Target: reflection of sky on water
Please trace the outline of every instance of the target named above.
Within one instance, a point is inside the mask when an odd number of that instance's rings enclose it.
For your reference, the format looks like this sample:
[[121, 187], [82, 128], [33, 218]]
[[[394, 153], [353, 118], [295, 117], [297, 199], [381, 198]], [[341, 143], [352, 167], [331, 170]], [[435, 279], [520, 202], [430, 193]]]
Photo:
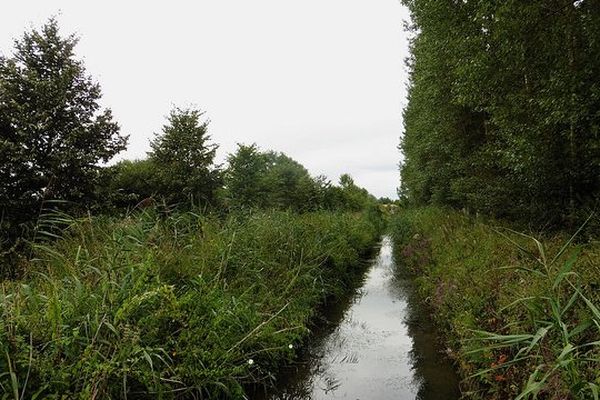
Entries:
[[349, 399], [353, 400], [414, 399], [424, 400], [456, 398], [456, 379], [448, 363], [442, 360], [435, 345], [435, 336], [428, 321], [421, 321], [416, 314], [422, 314], [412, 306], [410, 282], [395, 277], [390, 239], [385, 237], [378, 256], [366, 277], [363, 285], [345, 309], [339, 310], [339, 314], [333, 316], [334, 323], [339, 318], [335, 327], [316, 339], [315, 346], [308, 351], [303, 364], [299, 365], [296, 372], [291, 375], [277, 394], [272, 395], [271, 400], [294, 400]]

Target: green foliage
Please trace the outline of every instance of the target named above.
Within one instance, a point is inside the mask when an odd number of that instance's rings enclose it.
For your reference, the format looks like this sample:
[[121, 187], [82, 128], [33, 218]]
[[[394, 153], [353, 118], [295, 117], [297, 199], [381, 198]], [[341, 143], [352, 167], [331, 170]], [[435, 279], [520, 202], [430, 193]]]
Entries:
[[[75, 37], [60, 38], [56, 21], [51, 20], [39, 31], [28, 32], [17, 43], [13, 58], [0, 58], [0, 256], [20, 272], [0, 282], [0, 398], [106, 399], [115, 398], [243, 398], [247, 385], [271, 384], [278, 367], [294, 358], [296, 349], [309, 334], [308, 327], [319, 305], [340, 293], [363, 271], [363, 260], [379, 237], [382, 221], [374, 198], [344, 175], [341, 188], [333, 186], [322, 177], [312, 178], [303, 166], [282, 153], [260, 152], [253, 146], [242, 146], [229, 159], [226, 188], [222, 187], [221, 170], [213, 164], [217, 146], [211, 143], [203, 113], [195, 109], [172, 109], [162, 133], [155, 136], [147, 160], [123, 161], [109, 167], [99, 167], [126, 146], [109, 110], [99, 109], [100, 90], [74, 56]], [[225, 192], [229, 207], [227, 216], [211, 216], [219, 190]], [[67, 206], [78, 217], [71, 217], [58, 210]], [[280, 211], [236, 211], [244, 208], [275, 209]], [[323, 209], [352, 212], [308, 212]], [[125, 214], [120, 220], [110, 215]]]
[[333, 200], [338, 204], [334, 203], [333, 208], [341, 208], [343, 209], [357, 211], [365, 209], [375, 205], [377, 201], [372, 195], [370, 195], [366, 189], [358, 187], [351, 176], [347, 174], [342, 174], [339, 181], [340, 187], [336, 194], [337, 199]]
[[355, 185], [351, 177], [345, 173], [340, 180], [341, 187], [332, 186], [324, 177], [320, 176], [313, 178], [303, 166], [283, 153], [268, 151], [263, 153], [255, 144], [249, 145], [238, 144], [238, 150], [228, 156], [228, 166], [224, 172], [225, 178], [225, 188], [224, 193], [225, 201], [232, 209], [253, 208], [305, 211], [312, 211], [321, 209], [355, 211], [364, 210], [374, 205], [377, 201], [366, 190]]
[[123, 160], [112, 166], [103, 169], [98, 180], [99, 183], [96, 188], [97, 206], [101, 211], [109, 213], [114, 211], [114, 209], [132, 209], [144, 201], [158, 195], [158, 189], [160, 188], [159, 177], [155, 164], [150, 159], [143, 159], [139, 160]]
[[213, 162], [218, 145], [210, 143], [210, 137], [207, 132], [208, 121], [201, 122], [202, 112], [195, 109], [186, 109], [174, 108], [168, 118], [168, 123], [164, 126], [161, 134], [157, 134], [155, 138], [151, 143], [151, 150], [148, 155], [149, 161], [153, 163], [156, 176], [154, 180], [157, 184], [156, 191], [169, 203], [183, 203], [190, 202], [202, 205], [213, 203], [216, 189], [220, 186], [220, 172]]
[[249, 208], [260, 208], [291, 209], [301, 211], [314, 210], [320, 208], [317, 201], [318, 189], [317, 183], [303, 166], [289, 157], [282, 153], [270, 152], [261, 152], [255, 144], [249, 146], [238, 144], [237, 152], [228, 156], [228, 167], [225, 172], [225, 195], [228, 205], [234, 209]]
[[422, 297], [430, 304], [437, 323], [445, 333], [449, 353], [455, 360], [464, 378], [462, 389], [465, 397], [475, 399], [504, 399], [508, 398], [551, 399], [568, 398], [595, 399], [594, 392], [599, 384], [597, 372], [600, 368], [600, 317], [598, 313], [600, 276], [600, 248], [597, 243], [577, 244], [562, 235], [539, 239], [507, 229], [501, 229], [452, 211], [434, 208], [399, 210], [392, 224], [396, 246], [395, 253], [398, 265], [414, 274]]
[[309, 332], [307, 326], [318, 305], [339, 292], [362, 270], [361, 257], [368, 253], [378, 237], [378, 231], [367, 215], [354, 214], [273, 212], [232, 215], [225, 221], [188, 212], [161, 216], [153, 208], [121, 220], [102, 218], [71, 220], [62, 216], [49, 216], [43, 225], [59, 224], [64, 236], [58, 239], [53, 235], [40, 236], [35, 248], [35, 257], [27, 266], [27, 272], [21, 281], [3, 281], [0, 285], [0, 371], [0, 390], [7, 396], [26, 398], [242, 398], [247, 384], [268, 384], [281, 364], [293, 358], [296, 349]]
[[125, 147], [127, 137], [119, 135], [119, 126], [113, 121], [110, 109], [102, 110], [98, 102], [101, 96], [100, 86], [87, 76], [82, 62], [75, 59], [74, 49], [78, 41], [75, 36], [61, 37], [57, 22], [51, 19], [39, 30], [26, 31], [22, 38], [16, 41], [14, 54], [8, 58], [0, 58], [0, 223], [1, 227], [0, 252], [14, 244], [15, 238], [23, 233], [20, 225], [33, 221], [36, 217], [44, 199], [56, 199], [82, 201], [89, 199], [92, 194], [100, 162], [105, 162]]
[[310, 210], [318, 208], [317, 198], [318, 200], [318, 187], [304, 166], [282, 153], [268, 152], [265, 155], [268, 167], [266, 173], [263, 177], [262, 183], [267, 192], [267, 207], [283, 209]]
[[593, 1], [574, 1], [517, 2], [404, 0], [412, 15], [412, 54], [409, 60], [411, 75], [408, 105], [404, 111], [405, 131], [400, 145], [403, 152], [401, 194], [414, 204], [442, 204], [538, 224], [552, 223], [558, 226], [565, 221], [576, 227], [578, 207], [595, 207], [600, 189], [600, 148], [598, 139], [600, 116], [597, 111], [600, 107], [600, 43], [597, 39], [600, 29], [600, 3]]
[[291, 209], [301, 211], [305, 211], [318, 209], [317, 198], [318, 187], [317, 183], [303, 166], [283, 153], [270, 152], [261, 152], [255, 144], [247, 145], [238, 144], [237, 152], [228, 156], [228, 166], [225, 172], [225, 195], [227, 204], [234, 209], [249, 208], [260, 208]]
[[[441, 205], [504, 219], [532, 229], [577, 227], [597, 205], [600, 189], [600, 113], [600, 41], [600, 3], [595, 1], [568, 1], [520, 2], [404, 0], [412, 14], [409, 103], [404, 112], [405, 131], [400, 145], [403, 155], [400, 193], [403, 205]], [[480, 222], [450, 211], [430, 208], [413, 210], [399, 209], [395, 227], [398, 248], [397, 257], [416, 275], [424, 298], [429, 299], [440, 325], [446, 329], [455, 356], [465, 376], [466, 397], [492, 399], [519, 398], [557, 399], [562, 398], [597, 399], [600, 367], [598, 313], [598, 243], [576, 244], [559, 234], [540, 240], [536, 234], [525, 235], [505, 230], [497, 231]], [[594, 218], [581, 234], [598, 231], [598, 218]]]
[[98, 200], [96, 205], [101, 212], [112, 213], [118, 210], [131, 210], [137, 207], [146, 207], [158, 202], [173, 206], [188, 208], [194, 205], [203, 207], [216, 205], [216, 195], [222, 183], [221, 174], [218, 167], [214, 163], [217, 145], [209, 143], [210, 137], [207, 132], [208, 121], [200, 122], [203, 113], [194, 109], [181, 109], [175, 108], [171, 112], [161, 134], [157, 136], [151, 143], [152, 150], [147, 159], [135, 160], [125, 160], [102, 170], [98, 182], [96, 196]]
[[268, 166], [266, 157], [258, 148], [255, 144], [249, 145], [238, 144], [238, 148], [236, 152], [229, 155], [227, 159], [228, 165], [224, 173], [225, 188], [227, 201], [230, 206], [234, 208], [238, 208], [247, 207], [251, 208], [260, 206], [264, 200], [264, 190], [262, 187], [262, 180], [267, 171]]

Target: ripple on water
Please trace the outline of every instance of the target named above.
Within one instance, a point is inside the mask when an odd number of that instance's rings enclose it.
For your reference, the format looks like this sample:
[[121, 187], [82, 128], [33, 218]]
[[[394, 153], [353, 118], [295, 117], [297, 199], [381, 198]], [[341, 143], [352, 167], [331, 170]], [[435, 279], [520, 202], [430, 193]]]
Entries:
[[441, 399], [450, 400], [458, 398], [458, 384], [451, 365], [443, 357], [437, 347], [432, 325], [416, 300], [409, 280], [394, 278], [395, 265], [393, 260], [390, 239], [386, 237], [382, 242], [378, 256], [368, 271], [362, 287], [344, 304], [339, 304], [331, 319], [341, 318], [335, 328], [319, 335], [292, 372], [284, 375], [278, 388], [265, 398], [272, 400], [340, 399], [355, 400], [408, 400], [413, 399], [426, 400]]

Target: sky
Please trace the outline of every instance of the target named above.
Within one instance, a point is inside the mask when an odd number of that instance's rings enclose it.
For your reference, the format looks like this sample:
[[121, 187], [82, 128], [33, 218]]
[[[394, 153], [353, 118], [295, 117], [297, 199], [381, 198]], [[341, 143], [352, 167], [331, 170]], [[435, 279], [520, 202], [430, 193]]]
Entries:
[[154, 134], [160, 131], [171, 108], [192, 106], [203, 110], [210, 121], [209, 134], [219, 146], [217, 161], [223, 164], [228, 153], [235, 151], [237, 143], [256, 144], [263, 149], [283, 152], [301, 163], [314, 175], [324, 174], [335, 183], [342, 173], [349, 173], [358, 184], [377, 196], [395, 197], [399, 180], [398, 165], [400, 154], [397, 148], [402, 130], [402, 109], [405, 105], [408, 74], [404, 61], [408, 54], [407, 33], [402, 29], [409, 12], [396, 0], [198, 0], [144, 1], [20, 0], [3, 5], [0, 15], [0, 54], [11, 55], [14, 38], [21, 37], [26, 29], [38, 27], [51, 16], [56, 16], [63, 34], [75, 33], [81, 38], [75, 53], [84, 61], [87, 71], [103, 87], [102, 105], [111, 108], [124, 133], [130, 135], [128, 150], [119, 155], [118, 159], [144, 158]]

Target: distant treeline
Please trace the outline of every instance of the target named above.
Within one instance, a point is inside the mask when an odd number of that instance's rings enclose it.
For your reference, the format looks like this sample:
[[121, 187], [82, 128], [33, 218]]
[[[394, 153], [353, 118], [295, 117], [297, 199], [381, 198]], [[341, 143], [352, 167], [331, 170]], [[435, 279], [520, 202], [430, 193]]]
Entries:
[[126, 148], [128, 136], [122, 134], [109, 109], [99, 106], [101, 87], [86, 73], [83, 63], [75, 57], [74, 50], [78, 41], [76, 36], [61, 37], [57, 21], [52, 19], [39, 29], [29, 30], [15, 42], [13, 55], [0, 58], [0, 263], [15, 268], [28, 240], [35, 236], [40, 215], [50, 209], [59, 209], [73, 215], [91, 212], [121, 216], [132, 210], [158, 204], [168, 209], [176, 208], [210, 210], [219, 213], [257, 208], [300, 211], [329, 210], [357, 211], [377, 202], [367, 191], [356, 186], [348, 175], [342, 176], [338, 187], [321, 176], [313, 178], [304, 167], [284, 154], [261, 150], [255, 145], [239, 145], [237, 151], [229, 156], [227, 166], [215, 165], [217, 144], [212, 143], [208, 131], [208, 122], [197, 108], [173, 108], [161, 132], [155, 135], [146, 159], [122, 162], [110, 167], [101, 166]]
[[600, 182], [600, 2], [587, 0], [502, 1], [402, 0], [411, 11], [411, 42], [409, 103], [404, 112], [405, 131], [401, 143], [404, 159], [401, 164], [401, 196], [410, 203], [447, 205], [528, 223], [561, 225], [577, 223], [597, 206]]
[[[165, 127], [165, 134], [151, 144], [153, 149], [146, 159], [122, 161], [113, 166], [102, 169], [96, 198], [103, 199], [99, 204], [109, 211], [128, 210], [146, 206], [148, 202], [159, 202], [184, 208], [199, 206], [209, 207], [223, 211], [261, 209], [291, 210], [300, 212], [326, 210], [360, 211], [377, 201], [368, 191], [355, 185], [353, 180], [347, 173], [341, 176], [339, 185], [334, 185], [323, 176], [312, 177], [304, 166], [283, 153], [270, 151], [261, 151], [256, 144], [249, 145], [239, 144], [237, 150], [228, 156], [225, 168], [215, 165], [213, 159], [216, 146], [204, 144], [197, 146], [208, 138], [206, 134], [206, 122], [199, 125], [202, 130], [196, 140], [189, 143], [196, 148], [192, 150], [181, 144], [167, 145], [171, 150], [167, 153], [163, 148], [168, 141], [173, 140], [171, 129], [183, 118], [195, 119], [190, 130], [177, 131], [181, 139], [189, 137], [189, 133], [198, 122], [199, 112], [195, 110], [178, 110], [171, 113], [169, 125]], [[198, 160], [192, 161], [192, 154], [197, 154]]]

